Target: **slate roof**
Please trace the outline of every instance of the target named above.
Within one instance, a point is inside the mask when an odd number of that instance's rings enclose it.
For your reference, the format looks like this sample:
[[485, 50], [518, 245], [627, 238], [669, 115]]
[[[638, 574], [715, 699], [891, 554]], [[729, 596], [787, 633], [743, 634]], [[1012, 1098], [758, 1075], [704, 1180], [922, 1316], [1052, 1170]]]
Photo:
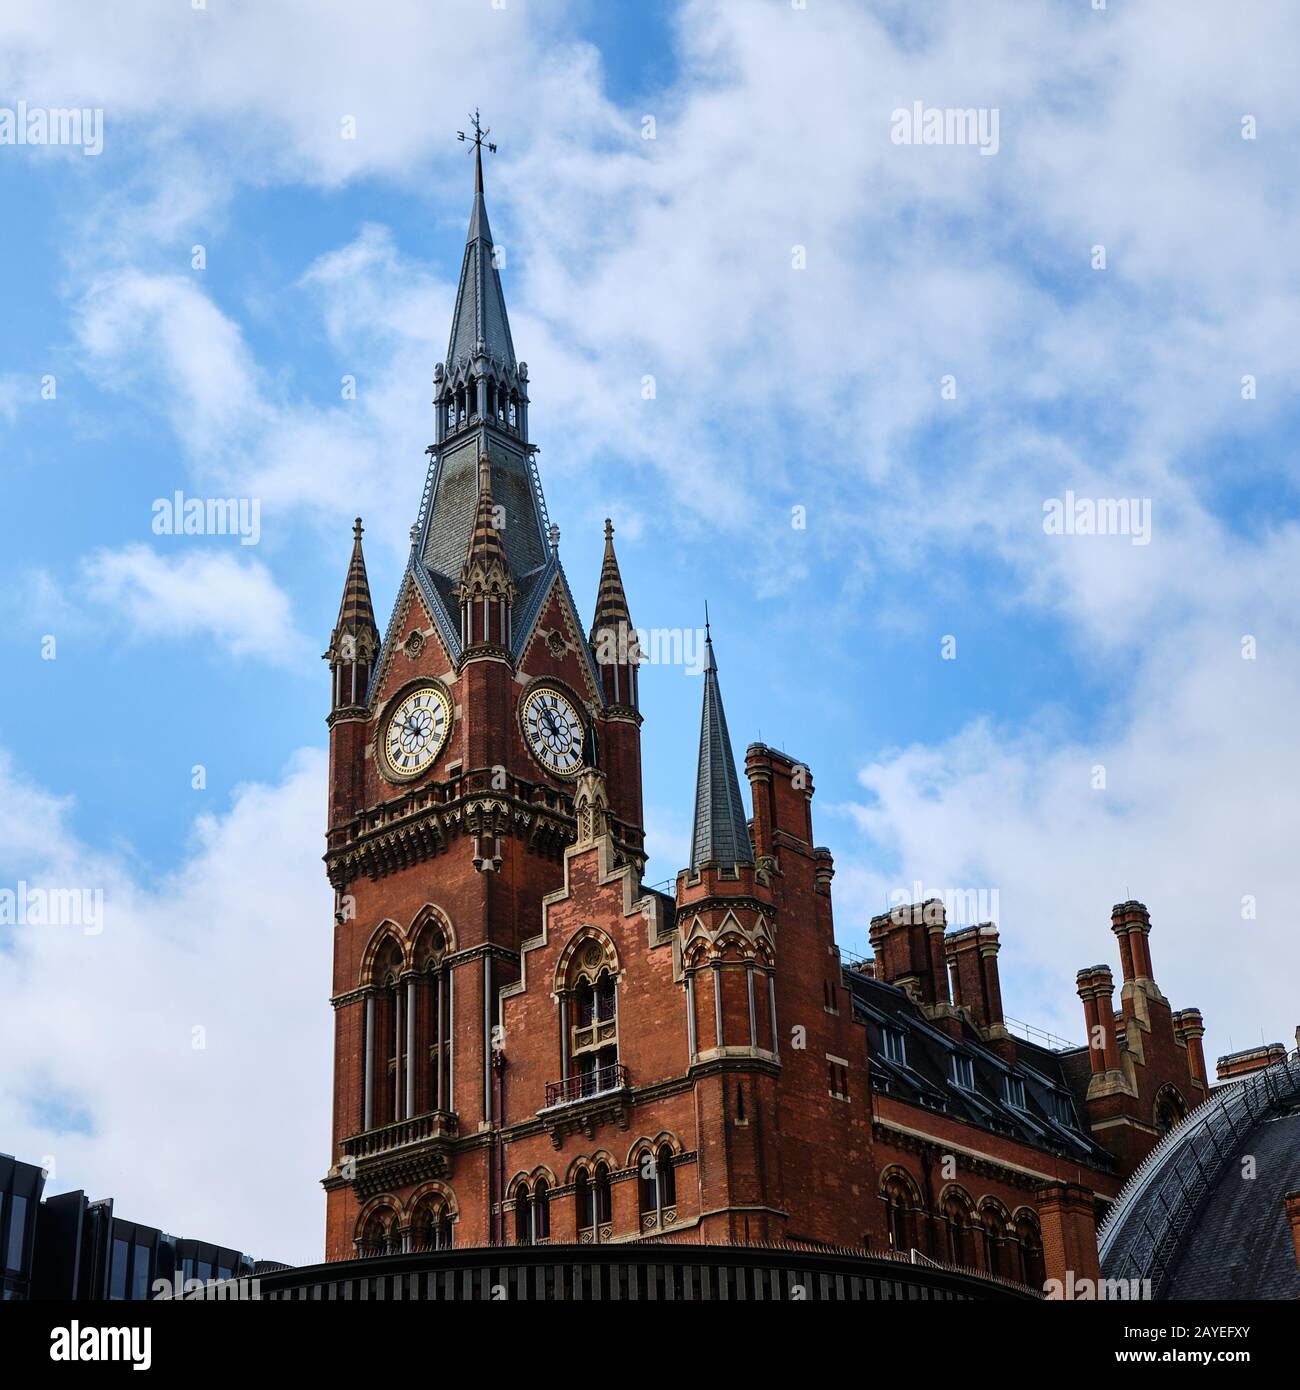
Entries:
[[485, 343], [487, 355], [514, 368], [516, 361], [499, 274], [493, 258], [493, 242], [485, 205], [480, 154], [476, 150], [476, 173], [474, 197], [446, 361], [449, 372], [462, 361], [474, 357], [478, 341]]
[[692, 871], [704, 863], [712, 862], [724, 865], [753, 864], [754, 858], [718, 681], [717, 668], [710, 636], [706, 638], [706, 656], [693, 837], [690, 865]]
[[[873, 1087], [899, 1099], [1096, 1168], [1111, 1170], [1114, 1160], [1088, 1135], [1067, 1077], [1066, 1055], [1016, 1038], [1018, 1061], [1010, 1065], [985, 1045], [971, 1026], [964, 1025], [962, 1040], [956, 1040], [930, 1022], [902, 988], [872, 978], [849, 967], [843, 973], [844, 984], [851, 993], [855, 1018], [866, 1024]], [[952, 1059], [956, 1056], [970, 1061], [973, 1090], [956, 1083]], [[1024, 1105], [1010, 1103], [1004, 1085], [1005, 1077], [1017, 1078], [1023, 1087]], [[903, 1061], [887, 1053], [885, 1034], [888, 1030], [902, 1039]]]
[[1228, 1165], [1182, 1243], [1162, 1296], [1171, 1299], [1295, 1299], [1300, 1297], [1300, 1273], [1283, 1200], [1285, 1193], [1300, 1186], [1300, 1112], [1264, 1120], [1252, 1133], [1245, 1150], [1256, 1159], [1256, 1177], [1243, 1180], [1240, 1165]]

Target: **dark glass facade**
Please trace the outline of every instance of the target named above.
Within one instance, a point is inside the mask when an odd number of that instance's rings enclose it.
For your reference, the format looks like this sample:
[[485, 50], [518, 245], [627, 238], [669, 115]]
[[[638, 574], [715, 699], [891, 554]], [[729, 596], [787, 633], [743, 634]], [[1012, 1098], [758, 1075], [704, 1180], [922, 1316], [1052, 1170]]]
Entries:
[[9, 1155], [0, 1155], [0, 1301], [30, 1298], [37, 1218], [45, 1177], [44, 1171], [38, 1166], [21, 1162]]

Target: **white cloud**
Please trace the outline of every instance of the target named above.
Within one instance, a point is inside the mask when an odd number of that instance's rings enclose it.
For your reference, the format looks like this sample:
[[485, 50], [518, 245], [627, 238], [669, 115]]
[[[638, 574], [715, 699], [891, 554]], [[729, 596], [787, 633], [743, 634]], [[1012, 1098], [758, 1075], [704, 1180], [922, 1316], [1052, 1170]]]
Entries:
[[55, 1161], [49, 1192], [83, 1187], [91, 1197], [114, 1196], [119, 1215], [185, 1235], [234, 1245], [259, 1256], [302, 1263], [320, 1256], [325, 1213], [318, 1181], [329, 1165], [330, 893], [317, 856], [326, 761], [314, 750], [296, 755], [280, 783], [240, 787], [228, 813], [198, 817], [191, 853], [173, 875], [149, 882], [127, 858], [102, 854], [78, 842], [68, 823], [70, 803], [19, 777], [6, 757], [0, 759], [0, 884], [103, 890], [103, 932], [94, 936], [74, 926], [0, 926], [0, 1043], [7, 1061], [0, 1079], [0, 1127], [6, 1146], [28, 1161]]
[[208, 549], [170, 559], [138, 543], [116, 551], [100, 550], [83, 562], [83, 582], [87, 595], [122, 621], [129, 636], [138, 640], [193, 638], [210, 639], [220, 649], [238, 657], [249, 656], [287, 663], [302, 659], [310, 645], [293, 627], [289, 602], [263, 564]]
[[[864, 951], [866, 919], [892, 905], [889, 894], [919, 880], [933, 889], [997, 889], [1000, 904], [1007, 1011], [1071, 1038], [1082, 1035], [1081, 1015], [1073, 989], [1074, 970], [1103, 959], [1119, 965], [1109, 926], [1109, 906], [1132, 895], [1151, 908], [1156, 978], [1175, 1007], [1200, 1006], [1206, 1018], [1208, 1056], [1268, 1040], [1290, 1041], [1295, 1024], [1294, 846], [1300, 754], [1291, 731], [1300, 694], [1300, 658], [1295, 626], [1266, 617], [1248, 627], [1226, 615], [1209, 614], [1204, 622], [1153, 635], [1144, 660], [1131, 662], [1132, 688], [1112, 727], [1088, 739], [1056, 715], [1016, 730], [978, 721], [943, 743], [888, 751], [861, 772], [871, 799], [843, 808], [866, 839], [841, 856], [836, 884], [839, 931]], [[1247, 631], [1258, 637], [1258, 659], [1243, 661], [1241, 639]], [[1263, 563], [1279, 568], [1286, 551], [1275, 543]], [[1093, 790], [1093, 768], [1105, 768], [1106, 789]], [[1245, 898], [1255, 899], [1257, 917], [1242, 919]]]

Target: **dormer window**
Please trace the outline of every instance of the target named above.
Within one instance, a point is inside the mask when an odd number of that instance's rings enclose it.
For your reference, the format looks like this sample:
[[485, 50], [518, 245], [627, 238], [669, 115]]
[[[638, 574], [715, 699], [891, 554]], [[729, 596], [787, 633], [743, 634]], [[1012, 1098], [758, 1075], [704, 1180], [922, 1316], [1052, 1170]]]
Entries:
[[1057, 1092], [1049, 1092], [1047, 1098], [1048, 1107], [1052, 1117], [1057, 1123], [1072, 1127], [1074, 1123], [1073, 1107], [1069, 1098]]
[[901, 1031], [891, 1028], [882, 1028], [882, 1045], [885, 1059], [897, 1065], [903, 1066], [907, 1065], [906, 1046], [906, 1040], [904, 1035]]
[[1008, 1106], [1022, 1111], [1026, 1109], [1025, 1089], [1023, 1080], [1019, 1077], [1006, 1074], [1003, 1078], [1003, 1100]]
[[971, 1091], [975, 1090], [973, 1063], [969, 1057], [954, 1054], [951, 1059], [950, 1076], [952, 1083], [959, 1088]]

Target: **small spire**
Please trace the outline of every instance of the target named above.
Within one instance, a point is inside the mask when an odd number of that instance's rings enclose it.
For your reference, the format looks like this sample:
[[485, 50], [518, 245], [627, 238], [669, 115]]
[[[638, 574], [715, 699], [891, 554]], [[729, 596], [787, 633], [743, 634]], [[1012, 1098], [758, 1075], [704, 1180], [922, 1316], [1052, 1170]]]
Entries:
[[509, 577], [509, 567], [496, 522], [497, 516], [491, 485], [491, 466], [487, 451], [483, 450], [480, 455], [478, 470], [479, 476], [479, 491], [476, 515], [467, 550], [463, 574], [476, 564], [484, 565], [485, 570], [499, 563], [505, 577]]
[[614, 528], [610, 519], [606, 517], [604, 535], [604, 553], [592, 633], [594, 642], [598, 631], [608, 628], [617, 629], [620, 623], [631, 626], [631, 620], [624, 588], [613, 543]]
[[693, 836], [690, 868], [694, 870], [704, 863], [731, 864], [754, 864], [754, 856], [725, 717], [708, 622], [706, 614], [706, 659]]
[[375, 622], [362, 544], [363, 522], [359, 516], [353, 524], [353, 547], [341, 602], [327, 657], [333, 662], [339, 658], [354, 659], [359, 653], [364, 660], [378, 647], [379, 635]]

